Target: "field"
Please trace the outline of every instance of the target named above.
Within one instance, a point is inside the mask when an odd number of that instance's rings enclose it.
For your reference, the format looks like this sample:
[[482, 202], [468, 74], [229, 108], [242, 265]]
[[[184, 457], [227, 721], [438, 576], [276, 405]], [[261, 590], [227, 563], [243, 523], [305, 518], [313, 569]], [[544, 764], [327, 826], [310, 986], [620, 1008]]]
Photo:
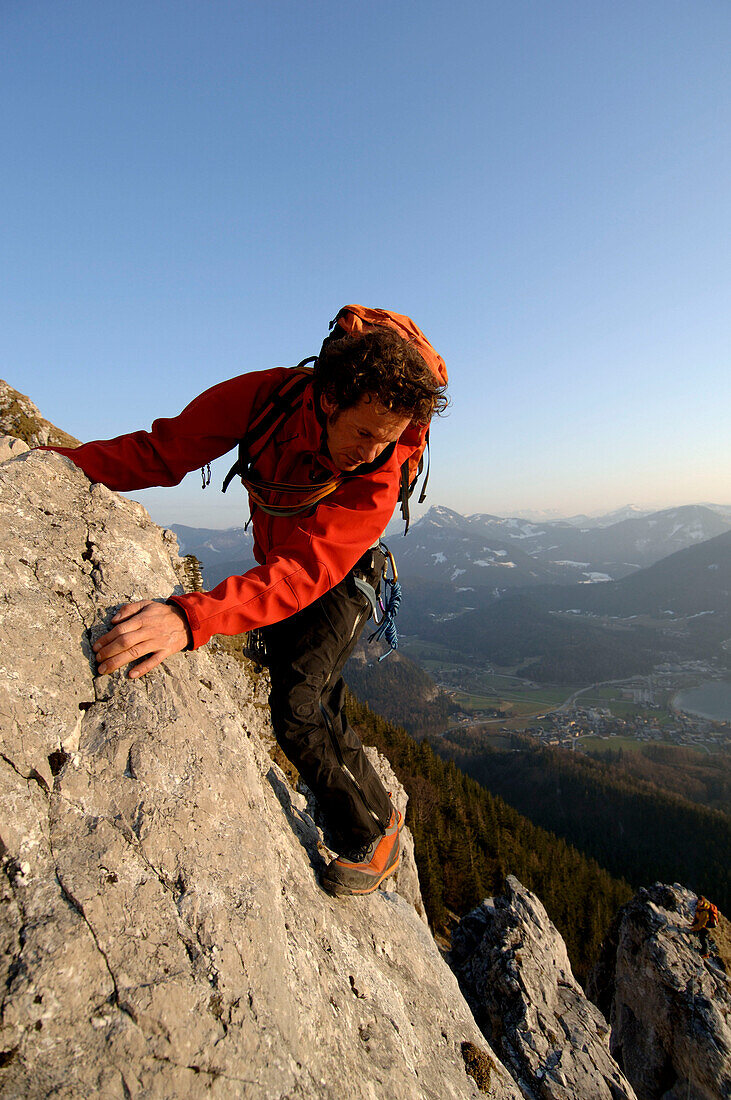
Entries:
[[618, 685], [607, 685], [583, 691], [581, 684], [555, 686], [535, 683], [519, 674], [520, 669], [495, 669], [455, 663], [449, 650], [436, 644], [410, 640], [402, 646], [404, 652], [423, 667], [451, 696], [457, 704], [469, 713], [490, 718], [502, 715], [507, 722], [539, 716], [560, 707], [576, 692], [581, 692], [576, 703], [581, 706], [606, 708], [617, 718], [646, 714], [659, 724], [669, 720], [669, 714], [644, 707], [622, 697], [622, 688]]
[[401, 646], [404, 652], [423, 667], [441, 687], [448, 692], [456, 704], [469, 713], [487, 718], [520, 719], [541, 715], [562, 705], [580, 685], [555, 687], [536, 684], [516, 674], [516, 669], [495, 669], [454, 663], [448, 650], [433, 644], [427, 645], [414, 641]]
[[606, 752], [609, 750], [616, 751], [620, 749], [630, 751], [638, 751], [642, 748], [644, 743], [633, 738], [618, 736], [609, 739], [591, 736], [582, 736], [577, 739], [577, 747], [586, 752]]

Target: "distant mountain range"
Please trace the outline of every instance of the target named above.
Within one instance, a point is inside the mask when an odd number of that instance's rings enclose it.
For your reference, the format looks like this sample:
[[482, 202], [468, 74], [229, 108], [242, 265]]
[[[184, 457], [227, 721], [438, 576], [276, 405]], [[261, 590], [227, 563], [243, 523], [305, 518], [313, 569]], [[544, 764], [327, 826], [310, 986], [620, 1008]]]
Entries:
[[[585, 528], [609, 526], [624, 519], [639, 518], [653, 514], [660, 509], [633, 504], [629, 504], [608, 513], [582, 514], [567, 516], [555, 509], [545, 510], [528, 510], [520, 513], [523, 518], [535, 523], [557, 523], [562, 522]], [[706, 502], [699, 502], [700, 505], [725, 516], [731, 520], [731, 505], [719, 505]]]
[[228, 576], [241, 574], [255, 565], [252, 535], [242, 527], [234, 527], [223, 530], [193, 527], [176, 524], [171, 527], [177, 537], [181, 553], [195, 555], [200, 562], [203, 570], [206, 589], [213, 588]]
[[405, 579], [451, 585], [456, 592], [487, 588], [497, 595], [513, 588], [550, 584], [607, 582], [631, 575], [663, 558], [731, 530], [731, 509], [690, 505], [603, 524], [599, 518], [592, 527], [580, 527], [568, 521], [538, 524], [524, 519], [478, 514], [466, 517], [443, 506], [434, 507], [416, 523], [406, 539], [392, 539], [392, 548], [396, 551], [399, 568]]
[[399, 619], [402, 630], [468, 659], [510, 666], [531, 662], [525, 674], [542, 681], [577, 682], [616, 678], [650, 671], [656, 665], [667, 661], [712, 660], [729, 667], [731, 630], [731, 530], [695, 546], [686, 548], [628, 577], [602, 584], [537, 585], [494, 592], [483, 587], [457, 593], [448, 585], [434, 585], [418, 581], [408, 586]]
[[[595, 517], [592, 526], [578, 526], [567, 520], [539, 524], [525, 519], [479, 514], [464, 516], [443, 506], [434, 507], [413, 526], [407, 537], [389, 536], [402, 578], [409, 583], [422, 582], [449, 587], [462, 603], [473, 601], [465, 595], [472, 590], [487, 590], [495, 597], [515, 588], [580, 583], [589, 587], [633, 574], [681, 550], [698, 545], [731, 530], [731, 506], [692, 505], [641, 515], [631, 506], [611, 515], [623, 517], [610, 523], [611, 516]], [[201, 561], [207, 587], [213, 587], [228, 575], [240, 573], [254, 565], [251, 534], [239, 526], [223, 530], [172, 525], [183, 553], [195, 555]]]
[[[458, 658], [513, 667], [530, 661], [525, 673], [535, 679], [559, 682], [587, 682], [647, 672], [663, 661], [710, 659], [728, 663], [729, 651], [723, 644], [731, 637], [731, 510], [697, 504], [624, 519], [591, 527], [576, 527], [567, 521], [539, 524], [522, 519], [480, 515], [466, 517], [444, 507], [434, 507], [416, 523], [406, 539], [391, 538], [404, 588], [404, 599], [399, 618], [400, 631], [447, 648]], [[243, 572], [253, 564], [251, 535], [239, 527], [223, 531], [174, 526], [183, 553], [194, 553], [202, 563], [207, 588], [231, 574]]]

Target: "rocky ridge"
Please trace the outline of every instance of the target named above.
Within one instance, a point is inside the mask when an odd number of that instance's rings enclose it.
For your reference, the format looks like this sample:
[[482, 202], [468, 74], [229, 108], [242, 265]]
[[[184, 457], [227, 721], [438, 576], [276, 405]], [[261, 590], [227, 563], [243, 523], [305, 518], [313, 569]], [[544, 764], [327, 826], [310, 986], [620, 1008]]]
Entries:
[[0, 433], [23, 441], [30, 447], [49, 445], [72, 447], [79, 445], [79, 440], [60, 429], [42, 416], [39, 410], [30, 398], [16, 390], [0, 378]]
[[635, 1100], [635, 1092], [610, 1054], [608, 1023], [574, 979], [563, 939], [551, 922], [540, 900], [512, 876], [507, 876], [505, 897], [487, 899], [463, 919], [453, 935], [450, 961], [481, 1028], [529, 1100], [575, 1100], [580, 1097], [595, 1100]]
[[723, 916], [714, 937], [721, 956], [702, 960], [695, 936], [688, 935], [697, 896], [679, 884], [643, 888], [618, 914], [603, 947], [603, 954], [586, 987], [591, 1002], [573, 977], [564, 943], [538, 898], [509, 875], [504, 896], [487, 899], [464, 918], [453, 934], [451, 960], [464, 994], [490, 1044], [514, 1076], [527, 1100], [624, 1100], [727, 1100], [731, 1093], [731, 986], [727, 972], [731, 927]]
[[[731, 1095], [731, 983], [717, 959], [702, 960], [695, 936], [687, 935], [695, 909], [696, 895], [677, 883], [671, 886], [658, 883], [641, 891], [621, 909], [604, 944], [602, 957], [589, 982], [589, 993], [611, 1021], [611, 1051], [633, 1084], [640, 1100], [725, 1100]], [[727, 960], [729, 923], [721, 916], [721, 926], [712, 935]]]
[[197, 1097], [403, 1098], [520, 1097], [514, 1082], [489, 1049], [418, 911], [418, 884], [407, 852], [398, 883], [368, 898], [336, 902], [319, 889], [315, 872], [329, 854], [305, 796], [293, 791], [264, 748], [269, 729], [266, 684], [224, 653], [209, 649], [176, 656], [139, 682], [96, 677], [90, 647], [120, 602], [168, 595], [181, 581], [174, 537], [155, 526], [141, 507], [93, 484], [64, 457], [38, 451], [13, 456], [0, 466], [0, 521], [3, 525], [0, 692], [3, 738], [0, 761], [1, 943], [0, 1093], [5, 1097]]

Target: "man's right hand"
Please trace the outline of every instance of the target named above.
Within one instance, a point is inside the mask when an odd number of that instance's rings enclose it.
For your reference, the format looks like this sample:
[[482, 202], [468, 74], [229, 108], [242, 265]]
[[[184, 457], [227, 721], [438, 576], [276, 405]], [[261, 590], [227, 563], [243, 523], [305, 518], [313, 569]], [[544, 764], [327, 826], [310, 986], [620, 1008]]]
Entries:
[[193, 641], [184, 613], [175, 605], [146, 600], [122, 606], [112, 619], [113, 627], [96, 641], [93, 647], [98, 663], [98, 674], [102, 675], [110, 673], [133, 661], [140, 661], [128, 673], [129, 678], [140, 678], [171, 655], [187, 648]]

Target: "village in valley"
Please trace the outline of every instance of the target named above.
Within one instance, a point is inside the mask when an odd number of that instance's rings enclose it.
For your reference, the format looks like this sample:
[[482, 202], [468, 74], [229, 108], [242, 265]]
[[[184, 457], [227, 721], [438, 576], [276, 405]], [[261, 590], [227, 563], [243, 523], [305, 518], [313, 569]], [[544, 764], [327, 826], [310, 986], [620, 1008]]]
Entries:
[[680, 709], [677, 704], [679, 693], [701, 682], [728, 676], [713, 665], [700, 661], [658, 666], [651, 675], [575, 688], [540, 684], [516, 675], [516, 670], [478, 669], [474, 667], [433, 661], [430, 671], [440, 687], [457, 704], [453, 717], [455, 728], [478, 727], [496, 740], [517, 732], [536, 738], [537, 744], [559, 746], [576, 751], [630, 747], [643, 744], [658, 743], [689, 747], [709, 753], [731, 750], [731, 722], [698, 715]]
[[[716, 721], [677, 711], [672, 713], [672, 724], [661, 725], [643, 713], [625, 717], [614, 716], [609, 708], [575, 706], [564, 712], [555, 712], [546, 716], [538, 726], [526, 726], [523, 731], [535, 736], [543, 743], [581, 750], [585, 739], [602, 739], [609, 748], [616, 739], [628, 739], [640, 743], [661, 742], [718, 752], [725, 744], [731, 747], [731, 723]], [[656, 711], [661, 712], [661, 707], [655, 703]]]

